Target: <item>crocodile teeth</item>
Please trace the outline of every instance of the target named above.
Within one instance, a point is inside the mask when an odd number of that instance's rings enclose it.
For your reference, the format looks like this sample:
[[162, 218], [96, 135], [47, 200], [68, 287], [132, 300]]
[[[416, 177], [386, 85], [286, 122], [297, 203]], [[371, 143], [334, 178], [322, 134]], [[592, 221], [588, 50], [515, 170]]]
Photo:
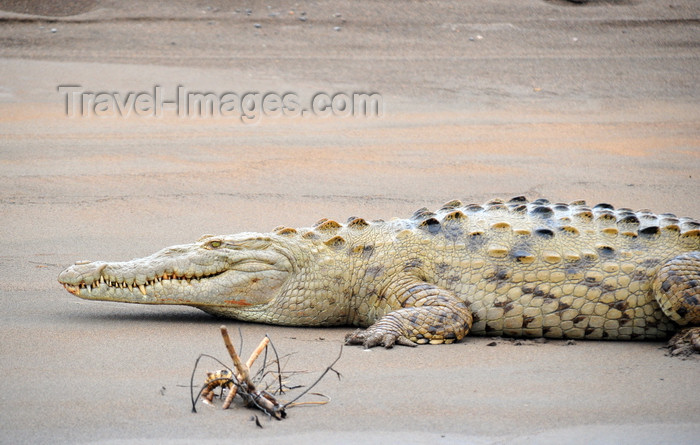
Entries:
[[140, 284], [138, 285], [139, 289], [144, 296], [146, 295], [146, 290], [144, 285], [142, 284]]

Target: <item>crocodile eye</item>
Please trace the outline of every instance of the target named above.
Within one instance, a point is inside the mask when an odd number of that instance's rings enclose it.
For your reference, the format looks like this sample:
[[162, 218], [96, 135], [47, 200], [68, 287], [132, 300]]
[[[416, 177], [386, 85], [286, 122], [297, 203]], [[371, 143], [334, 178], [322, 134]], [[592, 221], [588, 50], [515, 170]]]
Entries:
[[218, 240], [214, 240], [210, 242], [209, 241], [208, 246], [209, 248], [216, 249], [222, 246], [222, 242]]

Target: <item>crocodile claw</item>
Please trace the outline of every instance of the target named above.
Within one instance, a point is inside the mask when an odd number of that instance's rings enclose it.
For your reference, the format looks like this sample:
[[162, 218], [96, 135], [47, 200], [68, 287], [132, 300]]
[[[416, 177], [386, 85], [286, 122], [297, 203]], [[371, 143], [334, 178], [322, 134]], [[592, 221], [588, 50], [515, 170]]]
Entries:
[[345, 343], [348, 345], [361, 344], [366, 349], [381, 345], [388, 349], [393, 347], [395, 345], [400, 345], [414, 347], [418, 345], [403, 335], [390, 332], [383, 332], [371, 329], [363, 330], [359, 329], [352, 333], [345, 336]]
[[677, 356], [675, 355], [688, 356], [696, 353], [700, 353], [700, 327], [690, 327], [692, 328], [687, 328], [680, 331], [670, 339], [667, 345], [670, 351], [670, 355]]

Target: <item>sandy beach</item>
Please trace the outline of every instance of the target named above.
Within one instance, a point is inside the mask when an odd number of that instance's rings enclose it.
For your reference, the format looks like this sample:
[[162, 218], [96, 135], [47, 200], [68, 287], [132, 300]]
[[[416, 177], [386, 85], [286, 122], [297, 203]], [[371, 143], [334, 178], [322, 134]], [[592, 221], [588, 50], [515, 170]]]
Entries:
[[[699, 358], [670, 357], [659, 342], [509, 341], [474, 336], [454, 345], [368, 350], [346, 346], [335, 368], [314, 390], [332, 398], [328, 405], [292, 408], [283, 422], [260, 417], [262, 430], [249, 419], [256, 413], [240, 406], [224, 411], [199, 405], [197, 415], [190, 412], [190, 373], [199, 353], [228, 359], [218, 328], [223, 324], [244, 338], [243, 356], [266, 334], [272, 338], [296, 384], [308, 385], [337, 357], [349, 327], [321, 329], [268, 326], [214, 318], [191, 307], [145, 306], [77, 300], [55, 280], [60, 271], [77, 260], [127, 260], [210, 234], [268, 231], [279, 225], [306, 227], [321, 219], [409, 217], [419, 207], [437, 208], [452, 199], [478, 203], [520, 195], [566, 202], [579, 199], [698, 218], [700, 183], [700, 6], [695, 2], [592, 1], [577, 5], [565, 1], [311, 2], [139, 2], [125, 1], [32, 2], [0, 0], [0, 354], [0, 443], [360, 443], [579, 444], [600, 443], [691, 444], [700, 436]], [[212, 114], [185, 110], [178, 94], [211, 94]], [[376, 101], [368, 108], [354, 102], [351, 114], [339, 104], [356, 96]], [[205, 361], [196, 382], [220, 365]]]

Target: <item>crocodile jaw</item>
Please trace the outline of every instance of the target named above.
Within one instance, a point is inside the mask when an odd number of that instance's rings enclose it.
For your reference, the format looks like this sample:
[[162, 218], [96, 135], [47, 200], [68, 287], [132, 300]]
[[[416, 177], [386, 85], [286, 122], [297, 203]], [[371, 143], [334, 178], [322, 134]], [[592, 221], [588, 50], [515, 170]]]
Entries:
[[83, 299], [148, 304], [176, 304], [202, 307], [211, 306], [244, 307], [264, 304], [274, 299], [292, 271], [292, 266], [286, 256], [255, 239], [248, 243], [244, 236], [208, 239], [204, 242], [167, 248], [150, 256], [126, 262], [79, 262], [63, 271], [57, 278], [67, 291]]
[[[248, 306], [264, 303], [274, 297], [277, 290], [287, 277], [287, 273], [273, 270], [262, 273], [247, 273], [243, 275], [234, 271], [226, 271], [214, 276], [191, 278], [171, 276], [167, 278], [157, 277], [142, 284], [122, 281], [108, 282], [103, 277], [89, 284], [85, 282], [71, 283], [67, 276], [72, 273], [70, 268], [61, 274], [59, 279], [67, 291], [83, 299], [148, 304], [174, 304], [200, 306]], [[238, 289], [247, 289], [246, 293]]]

